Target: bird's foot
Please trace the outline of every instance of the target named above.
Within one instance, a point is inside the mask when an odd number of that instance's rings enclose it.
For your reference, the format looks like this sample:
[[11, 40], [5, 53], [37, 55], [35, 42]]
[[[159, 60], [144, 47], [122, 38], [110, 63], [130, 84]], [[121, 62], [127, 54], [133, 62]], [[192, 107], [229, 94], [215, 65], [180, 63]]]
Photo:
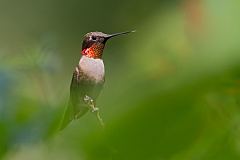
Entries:
[[91, 112], [94, 112], [92, 113], [97, 112], [100, 111], [98, 110], [100, 109], [94, 106], [90, 106], [91, 108]]
[[84, 98], [84, 102], [88, 104], [91, 102], [93, 102], [93, 99], [87, 95], [85, 95]]
[[85, 103], [90, 107], [91, 112], [94, 112], [92, 113], [99, 111], [99, 108], [95, 107], [95, 105], [94, 100], [90, 97], [86, 95], [84, 98]]
[[101, 117], [99, 112], [99, 108], [96, 107], [93, 99], [90, 97], [86, 95], [85, 94], [84, 100], [85, 102], [89, 107], [92, 113], [95, 113], [97, 118], [101, 125], [102, 126], [104, 127], [104, 123]]

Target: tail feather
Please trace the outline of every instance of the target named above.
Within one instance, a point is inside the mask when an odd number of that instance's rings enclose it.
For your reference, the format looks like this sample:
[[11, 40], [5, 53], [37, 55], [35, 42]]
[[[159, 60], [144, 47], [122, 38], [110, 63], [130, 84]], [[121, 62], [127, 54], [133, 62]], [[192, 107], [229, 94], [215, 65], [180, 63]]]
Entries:
[[59, 129], [60, 131], [67, 127], [67, 126], [71, 121], [75, 119], [79, 119], [81, 117], [89, 110], [87, 106], [85, 105], [87, 104], [78, 104], [81, 105], [76, 107], [79, 109], [77, 109], [73, 108], [77, 106], [74, 106], [70, 103], [69, 102], [68, 106], [67, 106], [62, 119]]
[[74, 110], [73, 105], [70, 104], [72, 103], [69, 103], [65, 110], [62, 120], [60, 126], [59, 130], [61, 131], [62, 130], [74, 119]]

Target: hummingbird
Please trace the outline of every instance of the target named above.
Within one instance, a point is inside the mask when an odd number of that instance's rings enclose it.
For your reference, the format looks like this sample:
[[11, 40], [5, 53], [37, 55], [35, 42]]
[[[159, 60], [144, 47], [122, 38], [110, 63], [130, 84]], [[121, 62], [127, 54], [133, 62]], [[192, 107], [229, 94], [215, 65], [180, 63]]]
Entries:
[[136, 31], [125, 31], [127, 32], [122, 32], [111, 34], [106, 34], [102, 32], [90, 32], [86, 34], [83, 38], [81, 56], [80, 60], [73, 73], [72, 79], [70, 87], [70, 96], [68, 104], [66, 109], [64, 115], [60, 129], [61, 130], [63, 129], [73, 120], [79, 119], [81, 117], [90, 110], [91, 112], [95, 113], [101, 125], [104, 125], [103, 121], [100, 116], [99, 110], [96, 106], [96, 100], [100, 93], [103, 87], [105, 80], [105, 72], [104, 63], [102, 57], [104, 48], [106, 43], [110, 38], [121, 35], [130, 33]]

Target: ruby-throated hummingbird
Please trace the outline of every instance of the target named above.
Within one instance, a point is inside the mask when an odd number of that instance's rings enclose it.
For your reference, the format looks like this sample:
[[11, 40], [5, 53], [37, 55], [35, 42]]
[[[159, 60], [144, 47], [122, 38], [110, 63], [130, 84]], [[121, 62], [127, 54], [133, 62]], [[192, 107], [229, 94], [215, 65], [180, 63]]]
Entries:
[[83, 38], [81, 56], [79, 63], [75, 68], [72, 79], [70, 87], [70, 99], [66, 110], [63, 119], [62, 123], [60, 127], [60, 130], [64, 129], [73, 119], [77, 119], [86, 113], [89, 109], [96, 114], [101, 124], [103, 124], [102, 120], [99, 114], [98, 108], [96, 106], [96, 100], [103, 86], [105, 78], [105, 73], [104, 64], [102, 58], [103, 51], [107, 40], [115, 36], [126, 34], [130, 33], [135, 31], [126, 31], [128, 32], [123, 32], [112, 34], [107, 34], [100, 32], [91, 32], [86, 34]]

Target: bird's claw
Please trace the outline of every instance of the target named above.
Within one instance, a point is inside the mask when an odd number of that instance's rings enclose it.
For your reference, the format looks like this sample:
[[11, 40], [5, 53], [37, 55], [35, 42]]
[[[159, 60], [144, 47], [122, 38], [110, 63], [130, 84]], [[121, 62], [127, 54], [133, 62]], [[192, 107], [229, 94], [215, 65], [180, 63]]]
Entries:
[[99, 112], [99, 108], [95, 107], [95, 105], [94, 100], [90, 97], [86, 95], [85, 94], [84, 100], [85, 102], [89, 107], [92, 113], [95, 113], [97, 118], [98, 118], [99, 121], [102, 126], [104, 126], [104, 123], [101, 117]]
[[90, 104], [88, 103], [93, 102], [92, 98], [86, 95], [85, 94], [84, 99], [85, 103]]
[[99, 111], [99, 108], [92, 106], [91, 109], [92, 109], [91, 112], [94, 112], [92, 113]]
[[92, 113], [99, 111], [99, 108], [95, 107], [94, 100], [90, 97], [86, 95], [85, 94], [84, 100], [87, 105], [88, 105], [91, 110], [91, 112], [94, 112]]

